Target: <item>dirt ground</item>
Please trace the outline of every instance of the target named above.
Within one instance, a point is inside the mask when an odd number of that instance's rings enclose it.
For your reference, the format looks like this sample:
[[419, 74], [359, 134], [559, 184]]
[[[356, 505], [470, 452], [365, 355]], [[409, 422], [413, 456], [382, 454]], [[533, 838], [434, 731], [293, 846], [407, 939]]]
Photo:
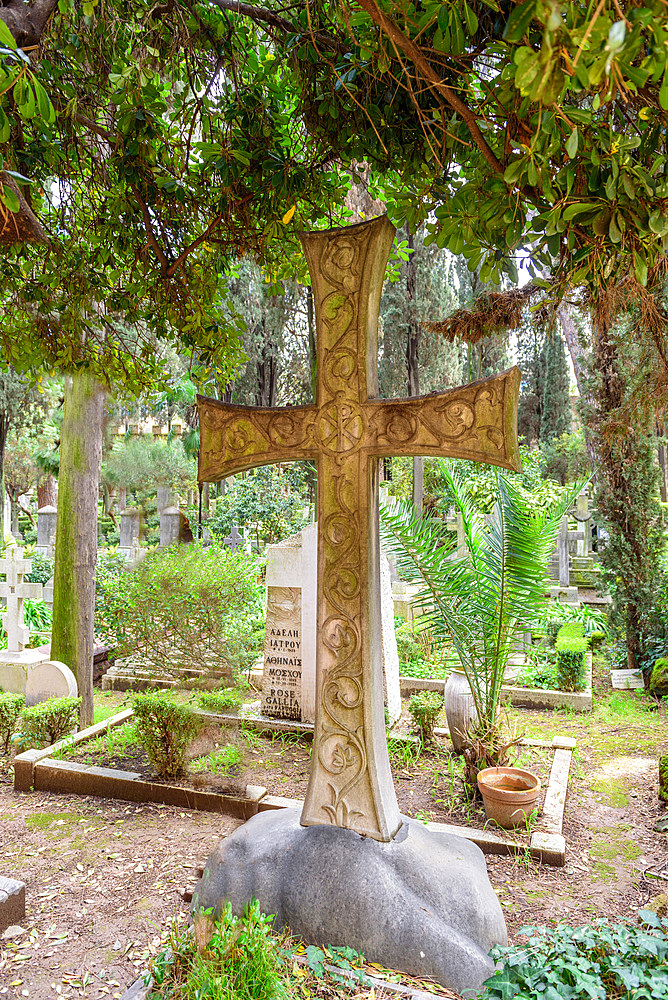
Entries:
[[[36, 793], [14, 794], [6, 770], [4, 783], [0, 783], [0, 874], [27, 882], [27, 915], [15, 937], [0, 940], [0, 997], [46, 1000], [54, 997], [119, 998], [160, 946], [160, 936], [175, 914], [187, 910], [181, 893], [194, 885], [197, 873], [218, 839], [234, 830], [238, 821], [215, 815], [149, 805], [136, 806], [116, 801]], [[668, 835], [654, 831], [655, 822], [668, 812], [658, 801], [657, 755], [668, 752], [668, 725], [665, 706], [655, 712], [630, 693], [610, 693], [599, 677], [595, 712], [586, 717], [565, 713], [516, 712], [526, 735], [547, 738], [558, 733], [578, 739], [569, 787], [564, 830], [568, 846], [564, 869], [539, 866], [527, 858], [486, 857], [490, 878], [503, 906], [511, 938], [525, 925], [565, 921], [579, 925], [599, 917], [636, 920], [637, 911], [668, 887]], [[251, 756], [253, 777], [275, 794], [291, 795], [298, 787], [282, 780], [281, 757], [289, 747], [263, 742]], [[405, 812], [420, 813], [410, 795], [418, 768], [409, 762], [405, 779], [395, 771], [398, 796]], [[437, 804], [430, 795], [428, 812], [437, 820]], [[308, 746], [300, 765], [305, 779], [308, 768]]]

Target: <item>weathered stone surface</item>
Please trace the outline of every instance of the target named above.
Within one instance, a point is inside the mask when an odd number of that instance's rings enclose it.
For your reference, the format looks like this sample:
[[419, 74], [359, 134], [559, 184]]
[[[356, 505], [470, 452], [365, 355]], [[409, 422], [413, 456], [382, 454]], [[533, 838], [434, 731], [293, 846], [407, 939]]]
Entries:
[[649, 687], [650, 693], [657, 697], [661, 697], [668, 696], [668, 657], [661, 657], [655, 661], [650, 678]]
[[30, 669], [27, 679], [25, 693], [27, 706], [32, 706], [52, 698], [67, 697], [76, 697], [78, 693], [76, 678], [67, 665], [59, 661], [47, 660]]
[[243, 407], [197, 397], [201, 440], [198, 474], [199, 483], [217, 481], [244, 470], [273, 462], [311, 459], [317, 462], [318, 485], [317, 686], [314, 740], [310, 777], [302, 818], [305, 825], [333, 824], [387, 842], [395, 835], [401, 823], [391, 775], [384, 731], [381, 641], [380, 560], [378, 522], [378, 460], [388, 455], [449, 456], [477, 460], [516, 470], [520, 468], [516, 429], [520, 372], [515, 369], [447, 392], [403, 400], [379, 400], [377, 322], [385, 267], [396, 230], [385, 216], [342, 229], [300, 234], [311, 277], [316, 316], [317, 383], [315, 404], [288, 408]]
[[25, 915], [25, 884], [17, 880], [0, 876], [0, 933], [11, 925], [19, 923]]
[[496, 943], [504, 944], [508, 938], [501, 908], [488, 879], [483, 854], [476, 846], [459, 837], [428, 831], [420, 822], [405, 818], [395, 840], [384, 844], [341, 828], [326, 826], [300, 827], [298, 809], [260, 813], [220, 843], [208, 862], [193, 899], [193, 909], [219, 907], [228, 899], [238, 914], [250, 898], [257, 897], [264, 912], [274, 915], [276, 926], [289, 926], [294, 934], [312, 943], [354, 947], [368, 959], [416, 975], [430, 976], [461, 994], [475, 990], [494, 969], [487, 952]]

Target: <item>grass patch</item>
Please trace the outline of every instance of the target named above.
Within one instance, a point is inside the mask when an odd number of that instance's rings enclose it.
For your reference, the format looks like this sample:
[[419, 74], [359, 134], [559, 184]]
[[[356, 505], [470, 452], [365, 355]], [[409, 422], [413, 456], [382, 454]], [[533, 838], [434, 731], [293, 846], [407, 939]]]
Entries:
[[239, 748], [233, 744], [229, 744], [210, 754], [196, 758], [191, 763], [192, 770], [200, 773], [206, 771], [213, 773], [227, 773], [233, 768], [241, 764], [243, 757]]

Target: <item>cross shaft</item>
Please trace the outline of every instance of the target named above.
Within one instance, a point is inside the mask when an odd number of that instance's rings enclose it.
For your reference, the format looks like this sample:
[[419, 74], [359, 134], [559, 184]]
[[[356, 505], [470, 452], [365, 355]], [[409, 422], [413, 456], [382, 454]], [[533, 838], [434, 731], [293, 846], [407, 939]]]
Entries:
[[301, 235], [313, 284], [317, 325], [317, 384], [315, 405], [277, 409], [233, 406], [198, 397], [201, 441], [198, 481], [215, 481], [245, 469], [273, 462], [306, 459], [316, 460], [318, 475], [318, 629], [316, 715], [311, 774], [302, 817], [303, 825], [335, 824], [387, 842], [401, 826], [389, 765], [384, 725], [381, 653], [377, 480], [380, 455], [443, 455], [485, 461], [514, 470], [520, 467], [515, 433], [519, 369], [448, 392], [406, 400], [377, 400], [377, 320], [384, 272], [395, 230], [387, 218], [379, 218], [350, 228]]

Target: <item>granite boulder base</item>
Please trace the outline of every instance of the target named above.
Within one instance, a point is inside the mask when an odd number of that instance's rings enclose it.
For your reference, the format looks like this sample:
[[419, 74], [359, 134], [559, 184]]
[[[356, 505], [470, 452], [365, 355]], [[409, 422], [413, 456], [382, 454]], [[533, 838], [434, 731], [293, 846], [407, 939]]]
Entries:
[[263, 911], [274, 916], [275, 927], [287, 927], [300, 939], [321, 945], [348, 946], [362, 952], [366, 959], [413, 975], [431, 977], [464, 996], [473, 994], [494, 969], [488, 954], [494, 944], [507, 944], [507, 932], [501, 907], [488, 878], [483, 854], [477, 846], [455, 835], [430, 831], [417, 821], [405, 818], [396, 837], [386, 844], [336, 826], [301, 826], [298, 809], [261, 812], [220, 842], [208, 862], [193, 899], [193, 910], [213, 908], [218, 911], [228, 899], [238, 915], [250, 899], [257, 898]]

